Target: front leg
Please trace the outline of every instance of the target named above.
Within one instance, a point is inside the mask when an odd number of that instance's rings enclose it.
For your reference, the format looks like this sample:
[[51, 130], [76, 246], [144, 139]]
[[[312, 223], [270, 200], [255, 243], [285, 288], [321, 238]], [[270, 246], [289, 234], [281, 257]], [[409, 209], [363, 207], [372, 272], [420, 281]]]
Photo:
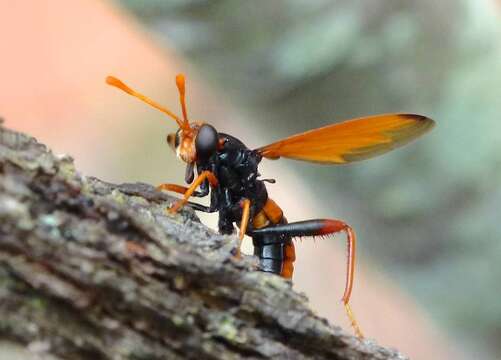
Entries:
[[217, 209], [213, 207], [207, 206], [200, 204], [188, 201], [186, 204], [187, 205], [194, 210], [203, 212], [208, 213], [213, 213], [217, 211]]
[[212, 187], [218, 187], [218, 181], [216, 177], [212, 172], [208, 171], [203, 171], [184, 193], [184, 197], [176, 203], [169, 209], [171, 213], [175, 213], [183, 206], [188, 202], [188, 200], [193, 194], [198, 187], [207, 179]]
[[[187, 192], [189, 188], [181, 185], [165, 183], [156, 187], [157, 190], [162, 191], [168, 191], [178, 193], [183, 195]], [[201, 191], [194, 191], [192, 195], [192, 196], [197, 197], [204, 197], [209, 194], [209, 189], [208, 187], [204, 187]]]
[[[169, 184], [165, 183], [157, 186], [157, 190], [162, 191], [170, 191], [182, 194], [184, 195], [188, 190], [188, 188], [184, 186], [173, 184]], [[187, 204], [194, 210], [203, 212], [208, 213], [213, 213], [217, 211], [217, 207], [213, 206], [212, 201], [210, 207], [200, 204], [188, 201]], [[192, 196], [198, 197], [202, 197], [206, 196], [209, 192], [208, 187], [206, 191], [194, 191]]]

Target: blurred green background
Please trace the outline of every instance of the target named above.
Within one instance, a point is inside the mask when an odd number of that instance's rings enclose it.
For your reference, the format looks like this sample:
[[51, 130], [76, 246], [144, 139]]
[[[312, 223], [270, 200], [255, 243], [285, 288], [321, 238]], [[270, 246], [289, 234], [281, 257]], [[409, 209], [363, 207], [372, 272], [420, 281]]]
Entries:
[[[341, 120], [370, 114], [392, 112], [411, 112], [424, 114], [436, 120], [439, 126], [413, 146], [364, 163], [334, 168], [300, 163], [291, 164], [297, 174], [306, 177], [321, 199], [334, 188], [338, 190], [332, 208], [347, 208], [363, 242], [364, 252], [369, 253], [431, 312], [434, 319], [467, 346], [488, 357], [501, 358], [501, 266], [501, 227], [500, 223], [501, 179], [501, 49], [500, 4], [489, 0], [399, 1], [363, 1], [289, 0], [236, 2], [231, 0], [205, 1], [121, 0], [155, 35], [158, 40], [175, 45], [209, 82], [250, 114], [253, 121], [248, 126], [261, 131], [263, 144], [288, 135]], [[244, 140], [246, 134], [235, 134]]]

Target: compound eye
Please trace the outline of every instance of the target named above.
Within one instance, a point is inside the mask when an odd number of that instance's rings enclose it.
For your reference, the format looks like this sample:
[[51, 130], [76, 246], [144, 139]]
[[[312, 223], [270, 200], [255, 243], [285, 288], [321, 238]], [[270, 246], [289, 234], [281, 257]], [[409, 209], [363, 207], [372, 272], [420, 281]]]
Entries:
[[175, 151], [175, 134], [171, 133], [167, 135], [167, 142], [171, 149]]
[[179, 130], [175, 133], [171, 133], [167, 135], [167, 142], [171, 148], [172, 148], [175, 152], [180, 143], [180, 132]]
[[208, 124], [205, 124], [200, 127], [197, 135], [195, 144], [197, 153], [197, 157], [204, 159], [209, 157], [216, 151], [218, 142], [218, 134], [214, 127]]

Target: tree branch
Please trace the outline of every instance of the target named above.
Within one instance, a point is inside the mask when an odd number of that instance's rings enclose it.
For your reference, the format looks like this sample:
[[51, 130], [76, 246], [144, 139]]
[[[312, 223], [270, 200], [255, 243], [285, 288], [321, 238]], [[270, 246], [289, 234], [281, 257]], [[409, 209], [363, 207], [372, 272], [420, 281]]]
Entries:
[[368, 341], [362, 342], [314, 315], [309, 308], [305, 297], [293, 291], [289, 283], [279, 277], [255, 271], [254, 258], [236, 260], [230, 254], [236, 243], [235, 237], [220, 235], [202, 225], [192, 211], [187, 209], [173, 217], [164, 212], [173, 199], [147, 184], [114, 185], [77, 173], [70, 157], [57, 157], [32, 138], [5, 128], [0, 124], [0, 337], [25, 345], [37, 344], [36, 348], [65, 359], [236, 359], [244, 357], [258, 359], [397, 359], [402, 357], [394, 351], [382, 348]]

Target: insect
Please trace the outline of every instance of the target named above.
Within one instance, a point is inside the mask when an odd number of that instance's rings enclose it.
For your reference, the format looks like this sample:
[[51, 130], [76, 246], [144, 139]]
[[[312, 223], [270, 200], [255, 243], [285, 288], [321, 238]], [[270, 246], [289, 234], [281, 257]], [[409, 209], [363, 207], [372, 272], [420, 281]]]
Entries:
[[[434, 126], [434, 121], [424, 116], [411, 114], [389, 114], [364, 117], [330, 125], [298, 134], [259, 148], [251, 150], [237, 138], [218, 131], [206, 122], [189, 122], [186, 108], [184, 75], [178, 74], [176, 80], [183, 115], [182, 119], [166, 108], [132, 89], [115, 77], [107, 76], [106, 82], [147, 103], [175, 120], [179, 129], [167, 136], [167, 142], [179, 158], [186, 163], [185, 181], [189, 186], [162, 184], [159, 189], [183, 194], [182, 198], [168, 210], [175, 213], [185, 204], [200, 212], [219, 212], [218, 229], [223, 234], [233, 234], [235, 222], [239, 227], [239, 242], [236, 255], [240, 256], [240, 246], [245, 234], [253, 239], [254, 253], [259, 259], [260, 271], [278, 274], [285, 278], [292, 278], [294, 268], [295, 252], [292, 238], [297, 237], [328, 235], [344, 231], [347, 239], [347, 265], [345, 286], [342, 301], [352, 326], [359, 337], [363, 336], [349, 305], [355, 271], [356, 237], [352, 228], [342, 220], [328, 219], [319, 219], [288, 223], [281, 208], [267, 195], [266, 182], [274, 183], [274, 179], [262, 179], [257, 168], [262, 159], [277, 159], [281, 157], [325, 164], [343, 164], [366, 159], [382, 154], [407, 143], [428, 131]], [[188, 201], [192, 197], [204, 197], [210, 195], [210, 206]]]

